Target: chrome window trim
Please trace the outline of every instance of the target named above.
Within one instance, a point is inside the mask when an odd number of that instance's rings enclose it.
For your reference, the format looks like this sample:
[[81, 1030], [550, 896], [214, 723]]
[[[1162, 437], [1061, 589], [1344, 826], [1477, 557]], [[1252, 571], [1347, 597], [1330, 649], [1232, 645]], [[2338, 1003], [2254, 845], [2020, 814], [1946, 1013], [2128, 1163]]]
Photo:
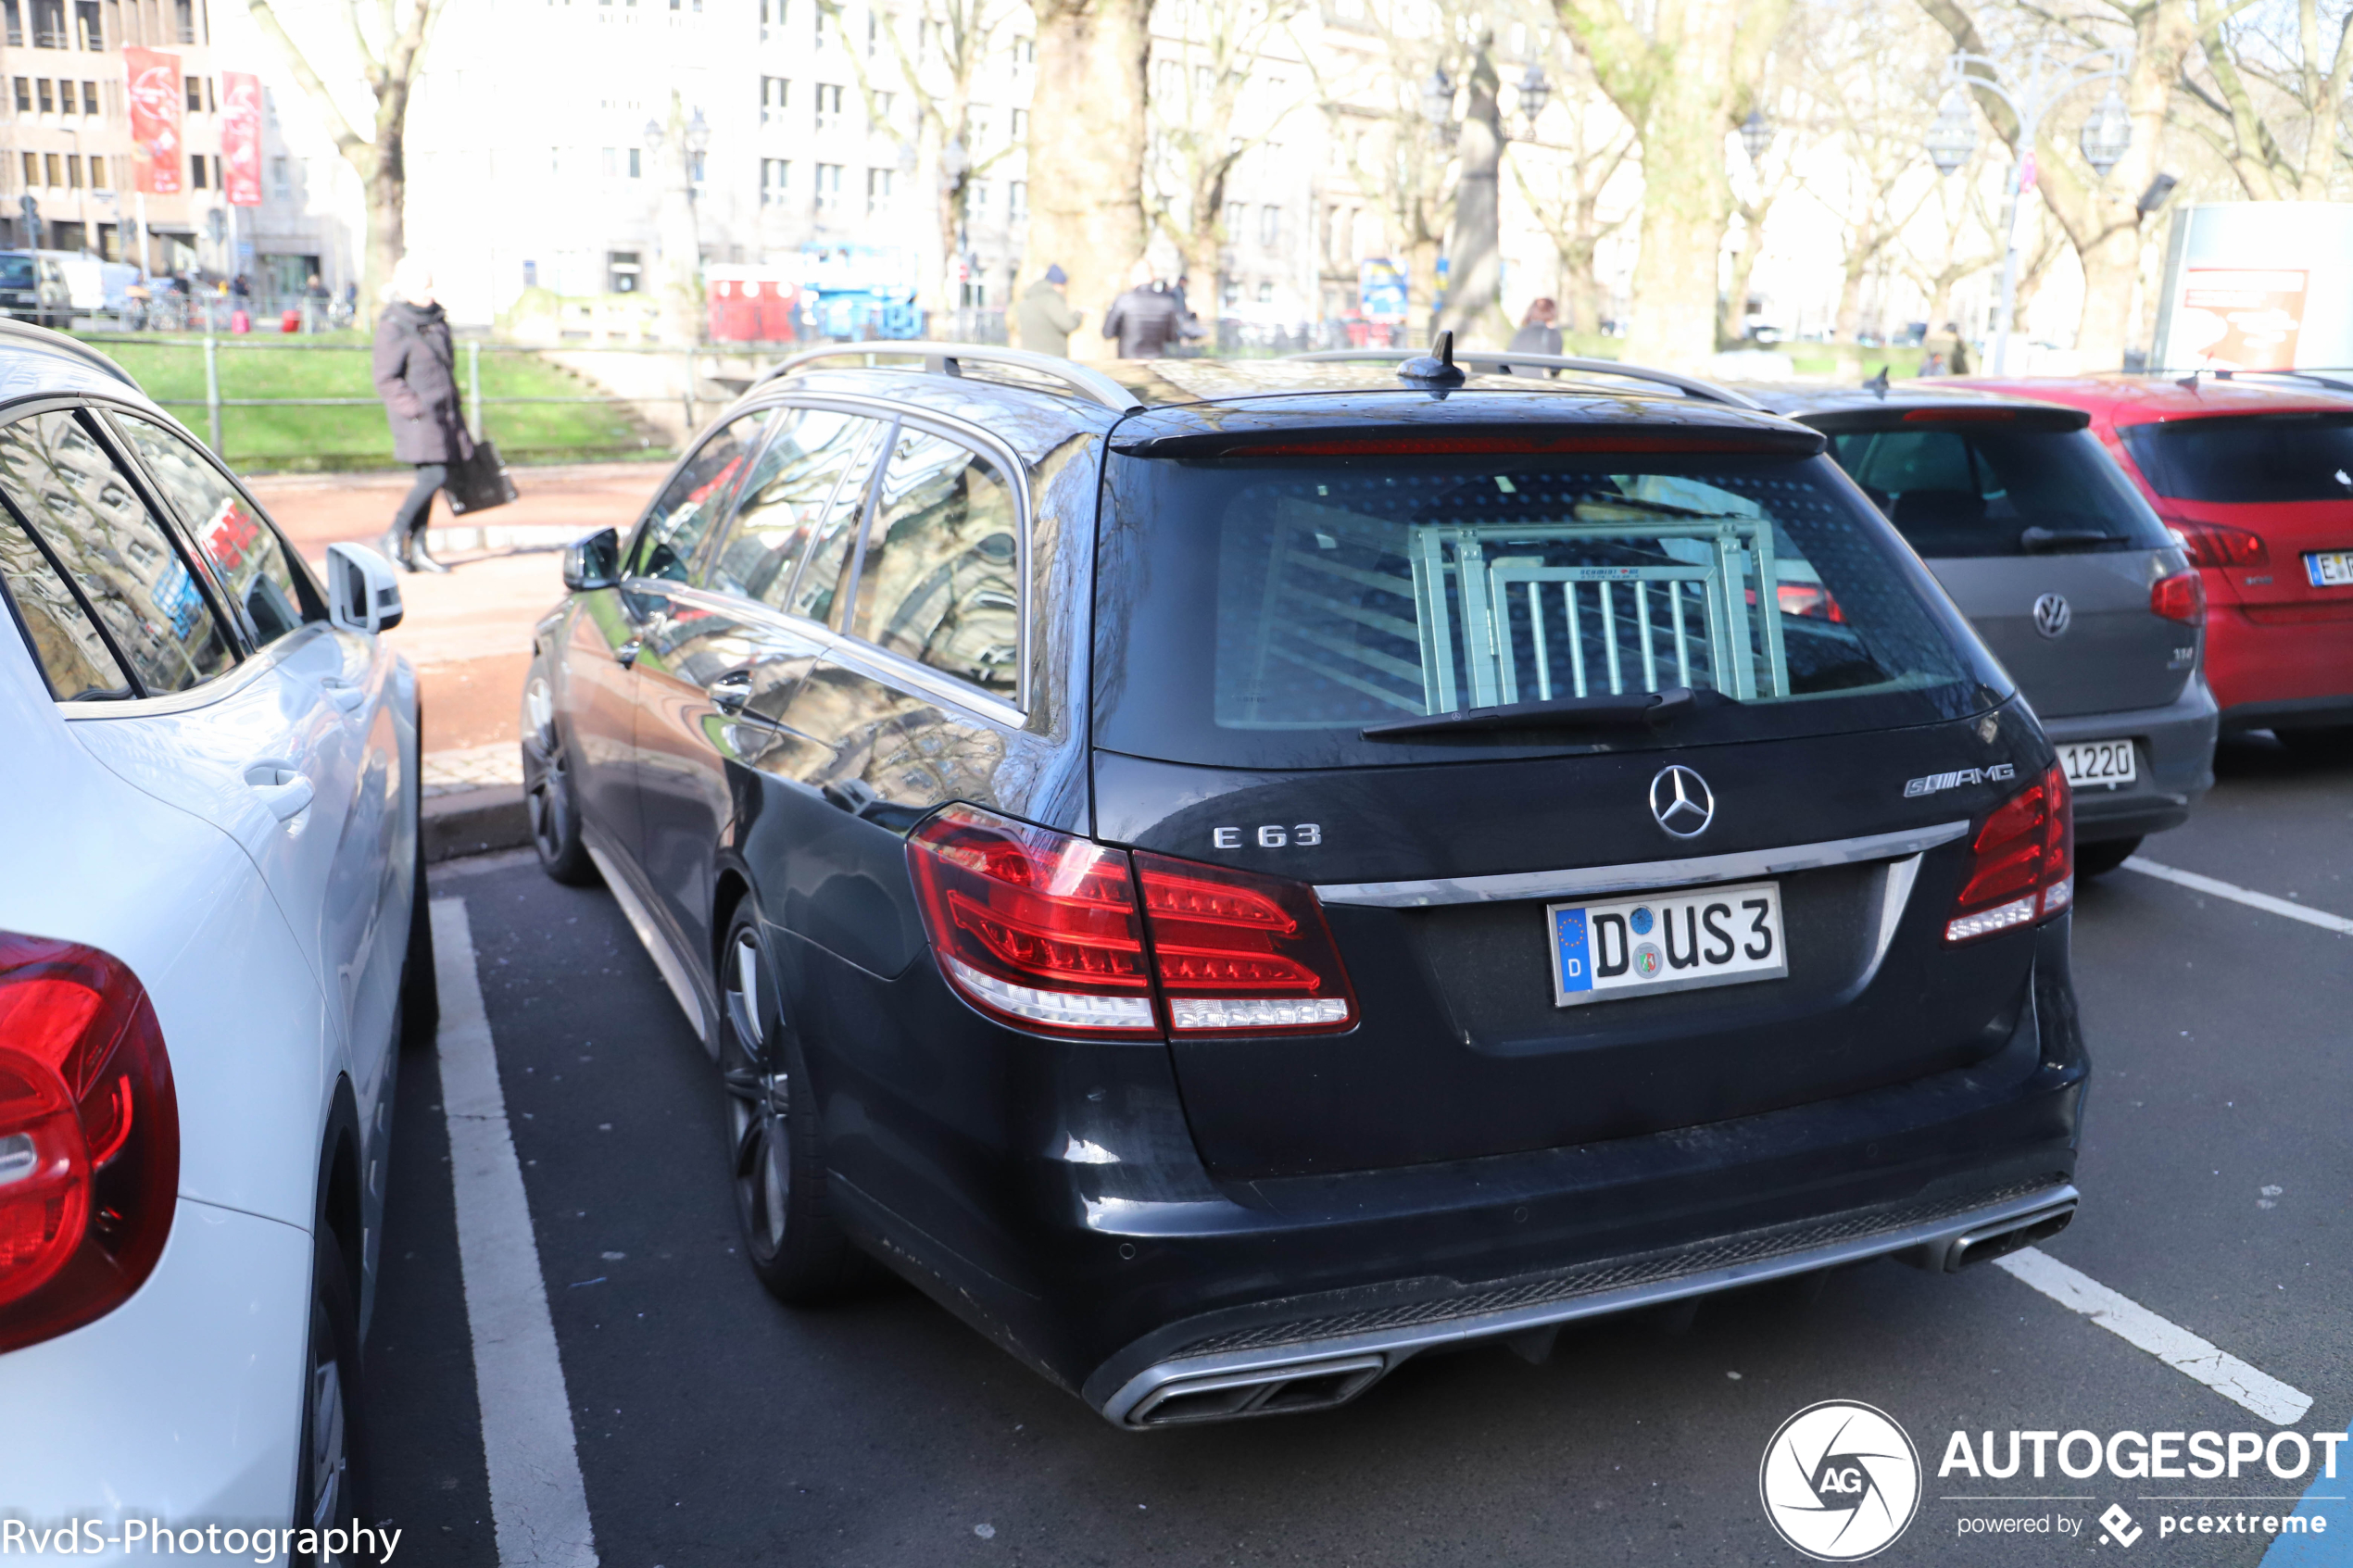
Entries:
[[1325, 903], [1387, 908], [1415, 908], [1625, 892], [1736, 881], [1839, 865], [1913, 856], [1967, 834], [1970, 823], [1964, 820], [1919, 828], [1769, 849], [1736, 851], [1720, 855], [1542, 872], [1374, 883], [1318, 884], [1315, 891]]
[[283, 661], [285, 657], [316, 636], [333, 637], [335, 629], [326, 621], [309, 621], [259, 649], [245, 651], [233, 669], [187, 690], [156, 696], [59, 701], [55, 705], [62, 717], [69, 721], [120, 720], [197, 710], [232, 696]]

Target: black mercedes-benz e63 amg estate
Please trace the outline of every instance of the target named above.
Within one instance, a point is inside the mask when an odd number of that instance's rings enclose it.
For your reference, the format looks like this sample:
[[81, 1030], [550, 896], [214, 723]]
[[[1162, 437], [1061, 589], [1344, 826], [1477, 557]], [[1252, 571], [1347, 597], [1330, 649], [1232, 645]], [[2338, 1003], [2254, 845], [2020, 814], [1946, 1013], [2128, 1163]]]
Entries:
[[788, 1302], [840, 1293], [877, 1259], [1117, 1424], [1138, 1427], [1322, 1408], [1353, 1399], [1417, 1351], [1489, 1337], [1540, 1350], [1562, 1322], [1888, 1255], [1950, 1271], [2066, 1223], [2086, 1071], [2068, 963], [2072, 849], [2068, 784], [2035, 718], [1919, 561], [1806, 429], [1709, 384], [1622, 366], [1434, 354], [1132, 362], [1099, 370], [1000, 348], [872, 344], [802, 354], [754, 386], [694, 444], [632, 533], [573, 546], [564, 601], [538, 628], [522, 742], [536, 846], [552, 875], [610, 884], [713, 1057], [751, 1266]]

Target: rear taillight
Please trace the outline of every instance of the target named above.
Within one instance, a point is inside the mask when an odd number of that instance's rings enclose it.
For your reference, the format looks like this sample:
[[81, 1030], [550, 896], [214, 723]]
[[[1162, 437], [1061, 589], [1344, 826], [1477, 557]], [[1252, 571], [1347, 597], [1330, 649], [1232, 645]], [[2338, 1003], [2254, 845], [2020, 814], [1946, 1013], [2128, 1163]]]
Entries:
[[159, 1027], [143, 986], [120, 960], [86, 946], [0, 933], [0, 1352], [55, 1336], [94, 1320], [125, 1300], [150, 1273], [170, 1228], [176, 1198], [179, 1149], [176, 1096]]
[[2064, 771], [2055, 764], [2041, 779], [1994, 810], [1973, 840], [1967, 873], [1944, 936], [1948, 944], [1964, 943], [2055, 916], [2070, 906], [2073, 892], [2071, 805]]
[[2222, 569], [2232, 569], [2261, 566], [2269, 563], [2268, 547], [2263, 538], [2251, 531], [2217, 523], [2169, 520], [2171, 530], [2196, 566]]
[[1144, 898], [1156, 972], [1173, 1030], [1334, 1030], [1354, 1022], [1353, 993], [1314, 890], [1307, 885], [1139, 851], [1135, 857]]
[[2150, 592], [2150, 608], [2157, 616], [2195, 626], [2202, 625], [2206, 616], [2206, 601], [2203, 580], [2197, 571], [2193, 571], [2175, 573], [2153, 583]]
[[1845, 619], [1839, 604], [1828, 589], [1818, 583], [1780, 583], [1776, 589], [1777, 606], [1780, 614], [1843, 623]]
[[1173, 1030], [1263, 1032], [1345, 1029], [1355, 1022], [1353, 995], [1315, 897], [1306, 885], [1141, 852], [1136, 855], [957, 804], [934, 814], [911, 835], [908, 852], [929, 936], [946, 978], [974, 1006], [1022, 1026], [1056, 1034], [1128, 1037]]

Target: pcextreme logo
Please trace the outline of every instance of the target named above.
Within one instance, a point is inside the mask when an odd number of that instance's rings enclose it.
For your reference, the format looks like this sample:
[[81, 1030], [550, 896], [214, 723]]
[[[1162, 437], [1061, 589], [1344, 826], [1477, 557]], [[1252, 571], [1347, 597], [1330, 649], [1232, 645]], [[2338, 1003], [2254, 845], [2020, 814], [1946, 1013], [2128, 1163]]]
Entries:
[[1792, 1548], [1817, 1561], [1846, 1562], [1871, 1557], [1898, 1539], [1914, 1518], [1920, 1499], [1922, 1470], [1916, 1449], [1900, 1424], [1877, 1408], [1853, 1401], [1827, 1400], [1805, 1408], [1784, 1422], [1767, 1445], [1759, 1474], [1760, 1495], [1768, 1522]]

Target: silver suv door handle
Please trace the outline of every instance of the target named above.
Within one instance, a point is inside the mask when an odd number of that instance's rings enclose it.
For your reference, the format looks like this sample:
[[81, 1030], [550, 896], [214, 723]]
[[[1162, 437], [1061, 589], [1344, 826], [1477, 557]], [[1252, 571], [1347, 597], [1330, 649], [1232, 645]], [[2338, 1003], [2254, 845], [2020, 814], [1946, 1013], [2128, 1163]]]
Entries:
[[321, 689], [326, 700], [340, 711], [346, 713], [356, 710], [365, 702], [367, 694], [363, 686], [333, 677], [328, 677], [321, 682]]
[[278, 821], [288, 821], [304, 811], [312, 802], [316, 792], [311, 780], [288, 760], [272, 759], [254, 762], [245, 770], [245, 781]]

